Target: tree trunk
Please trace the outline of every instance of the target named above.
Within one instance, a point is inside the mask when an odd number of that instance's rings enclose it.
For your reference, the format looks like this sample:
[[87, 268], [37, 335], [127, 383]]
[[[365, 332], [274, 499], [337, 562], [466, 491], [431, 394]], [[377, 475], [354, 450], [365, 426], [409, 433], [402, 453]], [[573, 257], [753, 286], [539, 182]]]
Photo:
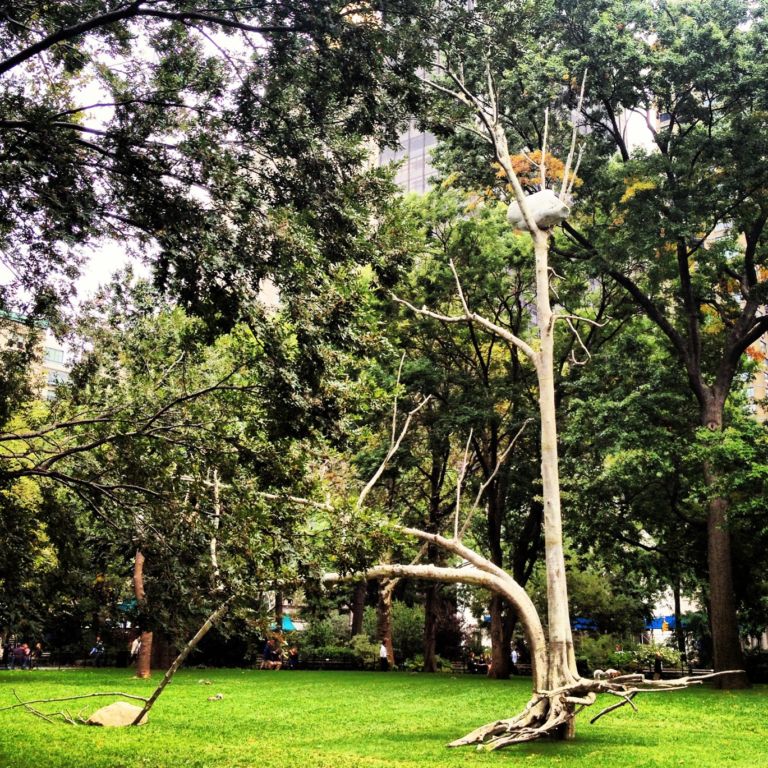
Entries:
[[[509, 679], [510, 636], [505, 630], [505, 615], [506, 603], [501, 595], [495, 594], [491, 598], [489, 609], [491, 621], [490, 633], [491, 637], [491, 664], [488, 676], [497, 679]], [[492, 562], [501, 568], [504, 566], [501, 542], [502, 532], [503, 504], [502, 493], [499, 480], [497, 477], [489, 486], [487, 498], [487, 532]], [[494, 456], [492, 462], [491, 466], [495, 466], [496, 461]]]
[[495, 679], [509, 679], [510, 673], [511, 635], [509, 631], [509, 607], [504, 599], [499, 595], [494, 594], [491, 599], [490, 604], [491, 630], [491, 665], [488, 676]]
[[141, 625], [140, 647], [137, 659], [136, 676], [143, 679], [149, 678], [151, 674], [151, 666], [153, 633], [146, 628], [146, 598], [143, 573], [145, 558], [141, 550], [137, 548], [135, 556], [133, 579], [135, 596]]
[[378, 640], [382, 642], [386, 645], [388, 655], [387, 656], [390, 668], [394, 667], [395, 660], [394, 655], [392, 635], [392, 598], [397, 579], [392, 580], [385, 580], [380, 585], [377, 606], [377, 628]]
[[363, 623], [367, 588], [365, 582], [361, 582], [355, 585], [352, 604], [352, 615], [351, 636], [353, 637], [362, 633], [363, 629]]
[[684, 661], [687, 661], [686, 652], [685, 635], [682, 623], [681, 594], [680, 581], [681, 579], [677, 578], [673, 587], [675, 625], [675, 635], [677, 647], [681, 657], [681, 673], [683, 673]]
[[435, 673], [437, 670], [436, 655], [436, 642], [439, 607], [439, 585], [432, 583], [427, 586], [426, 592], [425, 609], [424, 634], [424, 660], [423, 671], [429, 673]]
[[[744, 668], [744, 659], [738, 631], [738, 622], [733, 584], [731, 541], [727, 518], [728, 502], [725, 498], [711, 497], [708, 503], [707, 529], [708, 535], [708, 557], [710, 612], [715, 672]], [[702, 423], [711, 430], [723, 430], [723, 398], [713, 398], [703, 408]], [[715, 677], [715, 684], [724, 689], [740, 689], [749, 685], [746, 673]], [[719, 479], [718, 472], [710, 463], [706, 463], [704, 469], [705, 482], [709, 488], [715, 487]]]
[[284, 600], [282, 591], [278, 590], [275, 593], [274, 615], [275, 623], [275, 631], [279, 633], [282, 631], [283, 607]]
[[[537, 357], [537, 372], [541, 426], [541, 471], [543, 487], [545, 550], [549, 644], [549, 688], [553, 689], [570, 684], [578, 678], [570, 623], [562, 532], [554, 377], [554, 318], [549, 300], [548, 231], [538, 231], [533, 235], [536, 265], [537, 320], [539, 332], [540, 351]], [[573, 719], [560, 735], [567, 738], [573, 736]]]

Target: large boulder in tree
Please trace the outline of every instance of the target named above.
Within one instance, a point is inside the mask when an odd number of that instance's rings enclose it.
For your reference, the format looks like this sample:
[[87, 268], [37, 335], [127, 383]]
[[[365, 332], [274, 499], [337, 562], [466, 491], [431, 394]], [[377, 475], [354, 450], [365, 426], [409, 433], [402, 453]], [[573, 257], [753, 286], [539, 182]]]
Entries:
[[[544, 189], [526, 197], [526, 204], [537, 226], [542, 229], [546, 229], [560, 223], [566, 219], [570, 213], [570, 209], [551, 189]], [[507, 216], [509, 222], [514, 228], [527, 231], [528, 227], [523, 217], [520, 206], [516, 200], [509, 205]]]

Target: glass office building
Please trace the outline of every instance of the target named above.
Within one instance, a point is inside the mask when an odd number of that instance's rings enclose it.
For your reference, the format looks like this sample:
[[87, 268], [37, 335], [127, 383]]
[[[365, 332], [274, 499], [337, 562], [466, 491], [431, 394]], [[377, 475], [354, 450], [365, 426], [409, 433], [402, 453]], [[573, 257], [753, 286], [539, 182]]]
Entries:
[[425, 193], [429, 188], [429, 181], [434, 171], [431, 164], [431, 151], [436, 143], [436, 138], [433, 134], [420, 132], [412, 122], [400, 138], [400, 147], [396, 150], [386, 149], [379, 154], [379, 165], [385, 165], [395, 161], [401, 163], [395, 177], [396, 183], [406, 192]]

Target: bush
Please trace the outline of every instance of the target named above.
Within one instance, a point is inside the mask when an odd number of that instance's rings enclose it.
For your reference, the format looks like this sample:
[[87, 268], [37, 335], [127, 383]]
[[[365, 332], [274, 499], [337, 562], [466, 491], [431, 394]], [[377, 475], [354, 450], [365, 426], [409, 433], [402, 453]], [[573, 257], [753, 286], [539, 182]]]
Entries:
[[601, 635], [597, 637], [582, 637], [578, 643], [576, 653], [577, 665], [589, 672], [595, 669], [618, 668], [626, 668], [628, 659], [623, 658], [627, 652], [617, 652], [615, 648], [617, 641], [612, 635]]
[[[406, 671], [415, 672], [419, 672], [423, 671], [424, 665], [424, 656], [419, 654], [405, 661], [403, 667]], [[452, 667], [451, 662], [439, 656], [436, 656], [436, 666], [438, 672], [452, 672]]]
[[768, 651], [753, 650], [745, 653], [745, 665], [748, 676], [752, 683], [768, 683]]
[[303, 654], [318, 655], [319, 649], [334, 646], [344, 646], [350, 639], [349, 620], [347, 616], [336, 614], [322, 619], [310, 622], [305, 630], [297, 634], [294, 640], [301, 647]]
[[[411, 607], [400, 601], [393, 601], [392, 608], [392, 639], [397, 658], [408, 659], [423, 651], [424, 621], [424, 607], [416, 605]], [[376, 609], [372, 607], [366, 607], [364, 617], [364, 630], [370, 640], [375, 641], [381, 640], [377, 635], [377, 622]]]
[[363, 667], [375, 667], [378, 662], [379, 656], [379, 644], [370, 641], [363, 633], [352, 638], [350, 645], [356, 661]]
[[662, 658], [662, 663], [664, 667], [679, 668], [681, 660], [680, 653], [675, 649], [668, 646], [648, 645], [640, 645], [635, 648], [634, 654], [640, 668], [652, 669], [654, 665], [656, 654], [660, 654]]
[[328, 646], [322, 646], [307, 652], [307, 655], [321, 660], [337, 662], [346, 662], [351, 664], [355, 664], [356, 658], [355, 653], [352, 648], [345, 646], [330, 645]]
[[677, 650], [668, 646], [623, 644], [621, 652], [616, 650], [617, 639], [610, 635], [601, 635], [597, 637], [584, 637], [579, 641], [576, 653], [577, 664], [583, 674], [591, 674], [592, 670], [613, 668], [623, 671], [649, 670], [653, 668], [657, 652], [661, 654], [663, 666], [669, 668], [680, 667], [680, 655]]

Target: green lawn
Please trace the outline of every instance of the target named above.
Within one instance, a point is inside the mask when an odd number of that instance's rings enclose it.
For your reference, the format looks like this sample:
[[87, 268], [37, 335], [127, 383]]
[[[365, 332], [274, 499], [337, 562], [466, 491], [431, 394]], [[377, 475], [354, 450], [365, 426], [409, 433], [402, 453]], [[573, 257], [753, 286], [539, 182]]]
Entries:
[[[528, 699], [529, 680], [497, 681], [467, 676], [316, 672], [270, 672], [230, 670], [180, 671], [152, 711], [149, 724], [139, 728], [109, 729], [50, 724], [19, 709], [0, 713], [0, 768], [202, 768], [207, 767], [310, 768], [405, 768], [508, 765], [619, 768], [735, 766], [768, 768], [768, 685], [732, 694], [701, 688], [640, 697], [638, 715], [626, 708], [589, 725], [587, 716], [578, 721], [576, 741], [565, 743], [537, 743], [480, 755], [472, 749], [448, 750], [444, 744], [492, 718], [514, 714]], [[23, 698], [28, 699], [117, 690], [148, 695], [153, 686], [118, 670], [37, 671], [0, 672], [0, 705], [13, 703], [13, 688]], [[89, 712], [106, 702], [96, 699], [67, 705], [74, 714], [85, 703]], [[210, 702], [206, 699], [217, 692], [225, 695], [222, 701]], [[213, 681], [210, 686], [197, 682], [203, 678]]]

